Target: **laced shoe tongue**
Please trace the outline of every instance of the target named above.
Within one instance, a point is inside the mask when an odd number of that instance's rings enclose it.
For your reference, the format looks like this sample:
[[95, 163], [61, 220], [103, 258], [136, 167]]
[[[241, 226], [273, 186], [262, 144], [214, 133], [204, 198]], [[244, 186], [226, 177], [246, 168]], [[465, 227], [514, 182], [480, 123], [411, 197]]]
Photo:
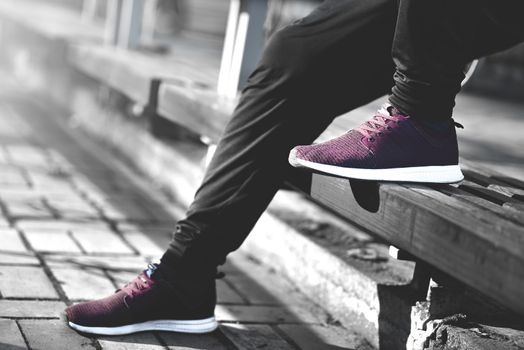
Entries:
[[385, 105], [383, 109], [388, 112], [390, 116], [397, 115], [403, 115], [404, 117], [404, 114], [400, 112], [397, 108], [391, 105]]
[[353, 130], [368, 138], [372, 141], [374, 139], [373, 135], [377, 134], [382, 135], [381, 130], [384, 128], [389, 129], [389, 123], [393, 121], [394, 122], [400, 122], [401, 119], [407, 118], [394, 107], [385, 103], [377, 112], [371, 119], [365, 122], [358, 127], [354, 128]]
[[145, 272], [146, 276], [151, 279], [153, 275], [157, 270], [158, 268], [156, 264], [150, 263], [149, 263]]
[[123, 291], [130, 296], [133, 296], [137, 292], [154, 284], [155, 282], [153, 276], [157, 270], [156, 264], [149, 263], [147, 268], [133, 280], [121, 288], [117, 289], [116, 293], [117, 291]]

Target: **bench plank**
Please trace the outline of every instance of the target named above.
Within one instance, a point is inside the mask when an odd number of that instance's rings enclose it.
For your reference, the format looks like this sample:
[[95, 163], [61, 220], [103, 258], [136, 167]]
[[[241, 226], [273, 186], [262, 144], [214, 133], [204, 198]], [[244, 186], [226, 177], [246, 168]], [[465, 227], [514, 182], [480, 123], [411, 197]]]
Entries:
[[492, 190], [473, 184], [465, 179], [460, 185], [448, 186], [441, 186], [440, 191], [446, 194], [454, 197], [466, 203], [472, 204], [488, 210], [493, 213], [495, 213], [499, 216], [499, 220], [510, 220], [520, 225], [524, 225], [524, 213], [508, 209], [508, 207], [504, 204], [512, 204], [523, 203], [506, 196], [500, 194]]
[[216, 143], [220, 136], [235, 107], [236, 101], [228, 98], [219, 98], [214, 91], [171, 84], [162, 84], [159, 91], [158, 102], [158, 113], [167, 119], [182, 125], [198, 134], [205, 136], [209, 138]]
[[[405, 250], [489, 296], [524, 314], [524, 302], [521, 297], [524, 286], [524, 258], [522, 254], [524, 246], [524, 227], [502, 219], [487, 209], [472, 205], [424, 186], [390, 184], [382, 183], [370, 188], [367, 194], [378, 201], [376, 213], [365, 209], [356, 200], [349, 180], [329, 177], [315, 174], [312, 180], [311, 196], [323, 204], [367, 229], [396, 246]], [[358, 181], [353, 187], [359, 186]]]
[[181, 38], [178, 42], [173, 44], [170, 52], [163, 54], [124, 50], [112, 47], [88, 44], [72, 46], [69, 55], [69, 61], [77, 68], [84, 73], [122, 93], [135, 101], [144, 105], [150, 102], [152, 87], [155, 81], [172, 81], [184, 84], [199, 86], [213, 89], [216, 85], [218, 78], [219, 54], [218, 48], [211, 46], [206, 46], [200, 42], [191, 43], [187, 40]]

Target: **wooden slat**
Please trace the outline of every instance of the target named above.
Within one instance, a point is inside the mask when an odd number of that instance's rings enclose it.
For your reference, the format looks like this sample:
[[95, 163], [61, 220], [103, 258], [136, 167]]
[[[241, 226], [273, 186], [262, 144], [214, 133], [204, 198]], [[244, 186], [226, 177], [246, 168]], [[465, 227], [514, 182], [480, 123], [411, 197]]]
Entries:
[[154, 81], [176, 81], [184, 84], [205, 87], [211, 89], [215, 88], [218, 77], [219, 52], [216, 48], [205, 46], [206, 44], [197, 43], [191, 44], [182, 40], [177, 45], [177, 54], [155, 54], [124, 50], [98, 45], [80, 45], [72, 47], [70, 51], [69, 60], [73, 65], [86, 74], [106, 84], [137, 102], [144, 104], [150, 103], [151, 91]]
[[187, 87], [183, 87], [172, 84], [162, 84], [159, 92], [158, 105], [158, 112], [166, 118], [182, 125], [201, 135], [206, 136], [214, 142], [218, 140], [221, 135], [223, 130], [233, 111], [235, 104], [234, 100], [220, 97], [213, 91]]
[[151, 84], [151, 79], [144, 75], [143, 71], [131, 68], [126, 62], [125, 51], [108, 47], [104, 48], [79, 46], [71, 50], [69, 60], [80, 70], [86, 74], [124, 94], [133, 100], [144, 105], [148, 103], [150, 94]]
[[[470, 177], [471, 180], [477, 182], [477, 179], [481, 181], [488, 182], [512, 188], [519, 191], [524, 191], [524, 181], [511, 177], [505, 175], [492, 170], [493, 169], [486, 169], [485, 166], [480, 166], [473, 162], [467, 160], [461, 159], [461, 167], [463, 170], [466, 177]], [[483, 184], [479, 182], [478, 183]]]
[[498, 175], [493, 177], [496, 179], [500, 181], [508, 184], [521, 190], [524, 190], [524, 182], [520, 180], [514, 178], [502, 176], [503, 175]]
[[473, 171], [472, 165], [467, 162], [461, 165], [466, 179], [486, 187], [505, 196], [509, 197], [519, 202], [507, 202], [502, 206], [515, 207], [510, 203], [514, 203], [517, 207], [521, 206], [520, 202], [524, 203], [524, 189], [520, 189], [521, 181], [517, 179], [502, 176], [491, 170], [482, 169], [477, 167]]
[[492, 213], [498, 215], [498, 220], [509, 220], [519, 225], [524, 225], [524, 213], [511, 209], [508, 207], [503, 205], [508, 204], [512, 204], [517, 202], [508, 197], [504, 196], [498, 197], [498, 193], [479, 186], [463, 181], [466, 183], [459, 186], [440, 186], [439, 191], [463, 202], [467, 205], [471, 205], [488, 210]]
[[513, 202], [512, 198], [505, 195], [481, 186], [466, 181], [459, 186], [460, 190], [461, 189], [491, 202], [502, 206], [504, 203]]
[[424, 186], [389, 184], [379, 184], [375, 193], [367, 193], [368, 197], [376, 198], [378, 202], [376, 213], [362, 208], [354, 197], [349, 180], [328, 177], [314, 174], [312, 183], [311, 196], [317, 200], [396, 246], [435, 266], [485, 294], [524, 314], [524, 300], [522, 300], [522, 291], [524, 287], [524, 227], [501, 218], [488, 210], [477, 207]]

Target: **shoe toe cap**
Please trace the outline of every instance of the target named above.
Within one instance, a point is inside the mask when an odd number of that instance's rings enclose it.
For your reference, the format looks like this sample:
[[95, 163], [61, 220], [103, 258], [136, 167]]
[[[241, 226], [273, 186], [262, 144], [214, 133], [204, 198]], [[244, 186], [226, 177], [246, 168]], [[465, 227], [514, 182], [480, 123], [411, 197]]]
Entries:
[[67, 321], [78, 325], [89, 326], [106, 326], [120, 323], [125, 316], [127, 309], [123, 300], [124, 296], [122, 293], [116, 293], [107, 298], [75, 304], [68, 307], [64, 311]]

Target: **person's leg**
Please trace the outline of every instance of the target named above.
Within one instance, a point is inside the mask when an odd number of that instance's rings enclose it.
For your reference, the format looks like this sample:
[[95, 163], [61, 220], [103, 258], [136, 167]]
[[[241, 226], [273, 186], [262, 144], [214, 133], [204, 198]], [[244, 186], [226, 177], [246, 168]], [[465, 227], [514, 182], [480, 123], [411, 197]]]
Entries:
[[524, 39], [524, 22], [521, 18], [524, 8], [524, 2], [517, 0], [400, 0], [392, 52], [396, 67], [395, 84], [389, 99], [392, 106], [381, 110], [370, 120], [359, 127], [337, 138], [321, 144], [295, 147], [290, 154], [290, 163], [295, 166], [344, 177], [371, 180], [448, 183], [461, 181], [463, 177], [458, 164], [458, 149], [455, 129], [451, 117], [456, 95], [460, 89], [464, 68], [467, 62], [475, 58], [510, 47]]
[[223, 263], [227, 254], [239, 247], [280, 186], [289, 166], [287, 158], [290, 149], [298, 143], [308, 143], [314, 141], [336, 116], [378, 98], [390, 90], [392, 83], [392, 64], [390, 49], [396, 14], [394, 2], [385, 0], [348, 0], [344, 1], [327, 1], [309, 16], [283, 29], [270, 38], [259, 65], [249, 79], [238, 106], [219, 143], [204, 180], [184, 220], [179, 222], [171, 244], [161, 261], [184, 274], [200, 274], [205, 270], [213, 271], [217, 265]]
[[459, 92], [464, 75], [463, 71], [466, 64], [476, 58], [508, 48], [524, 40], [524, 21], [522, 17], [524, 10], [524, 2], [517, 0], [400, 0], [397, 23], [393, 45], [392, 54], [396, 66], [395, 81], [390, 102], [405, 114], [413, 117], [431, 120], [445, 120], [451, 118], [456, 94]]
[[213, 317], [215, 299], [214, 280], [217, 265], [223, 263], [227, 254], [236, 249], [245, 238], [281, 184], [288, 170], [287, 155], [293, 144], [304, 142], [312, 142], [337, 115], [368, 102], [388, 92], [392, 84], [393, 65], [390, 52], [396, 15], [393, 0], [328, 0], [309, 16], [279, 31], [269, 40], [260, 63], [242, 93], [241, 100], [218, 146], [205, 178], [185, 219], [179, 222], [174, 238], [159, 267], [152, 266], [120, 292], [107, 298], [73, 306], [67, 309], [69, 324], [76, 329], [91, 333], [110, 332], [130, 333], [137, 330], [160, 329], [157, 320], [163, 317], [162, 330], [201, 332], [211, 331], [216, 324]]

